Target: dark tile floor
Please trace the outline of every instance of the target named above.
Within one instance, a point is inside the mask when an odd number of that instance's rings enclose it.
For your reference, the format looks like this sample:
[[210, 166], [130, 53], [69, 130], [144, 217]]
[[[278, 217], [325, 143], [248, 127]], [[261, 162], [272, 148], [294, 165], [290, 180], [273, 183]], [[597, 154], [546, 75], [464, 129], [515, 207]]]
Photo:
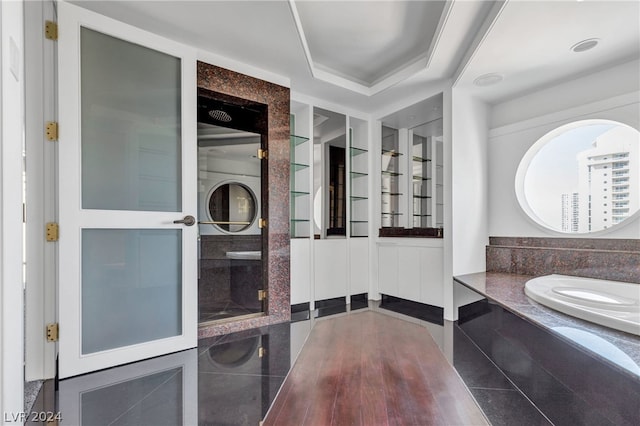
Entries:
[[[198, 348], [61, 381], [45, 383], [34, 406], [33, 411], [60, 411], [62, 418], [60, 424], [73, 425], [258, 425], [269, 409], [315, 323], [327, 320], [310, 320], [283, 324], [200, 340]], [[636, 397], [636, 392], [616, 393], [615, 400], [597, 405], [585, 403], [588, 398], [575, 383], [571, 385], [572, 394], [566, 384], [581, 377], [560, 377], [558, 372], [550, 374], [550, 361], [540, 364], [532, 356], [536, 350], [557, 354], [569, 352], [522, 330], [515, 319], [503, 312], [486, 309], [473, 315], [462, 325], [447, 322], [441, 326], [378, 308], [375, 304], [368, 309], [418, 324], [428, 333], [454, 366], [491, 423], [495, 425], [630, 424], [626, 419], [634, 418], [634, 414], [614, 409], [613, 403]], [[598, 367], [591, 365], [583, 378], [590, 377], [585, 390], [594, 394], [601, 391], [591, 382], [605, 383], [597, 373]], [[569, 360], [581, 366], [579, 354]], [[561, 374], [568, 374], [568, 369], [561, 366]]]
[[[59, 381], [56, 395], [58, 400], [57, 409], [63, 418], [60, 424], [89, 426], [100, 425], [258, 425], [265, 415], [290, 369], [292, 361], [302, 346], [311, 328], [311, 321], [282, 324], [201, 340], [198, 348], [69, 379]], [[37, 400], [34, 410], [44, 406]], [[50, 389], [46, 397], [52, 400]]]

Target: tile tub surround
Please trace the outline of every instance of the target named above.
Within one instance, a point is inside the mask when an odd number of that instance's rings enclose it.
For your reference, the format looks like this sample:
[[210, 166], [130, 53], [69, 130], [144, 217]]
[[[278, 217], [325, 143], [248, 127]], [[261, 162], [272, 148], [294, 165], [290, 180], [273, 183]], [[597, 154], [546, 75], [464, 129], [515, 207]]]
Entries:
[[[481, 362], [473, 365], [474, 369], [470, 375], [468, 365], [457, 365], [459, 372], [494, 424], [546, 424], [565, 425], [634, 426], [640, 424], [640, 411], [637, 404], [640, 399], [640, 380], [625, 375], [583, 351], [567, 343], [545, 330], [513, 314], [499, 305], [485, 299], [460, 308], [457, 327], [481, 352], [498, 369], [497, 373]], [[518, 413], [522, 413], [522, 420], [494, 422], [491, 418], [496, 407], [504, 397], [512, 398], [518, 393], [523, 394], [516, 406], [506, 400], [502, 402], [507, 406], [518, 407]], [[517, 393], [510, 395], [504, 392], [505, 383], [498, 380], [502, 374]], [[511, 414], [507, 409], [499, 417]], [[467, 308], [471, 308], [471, 315], [467, 315]], [[462, 352], [456, 349], [455, 354]]]
[[554, 238], [503, 237], [490, 237], [490, 243], [486, 248], [486, 269], [490, 272], [502, 272], [536, 276], [547, 275], [551, 273], [636, 283], [640, 284], [640, 240], [636, 239]]
[[284, 87], [199, 61], [197, 67], [199, 89], [226, 96], [266, 105], [266, 133], [263, 137], [269, 157], [263, 170], [262, 188], [263, 200], [263, 215], [268, 219], [267, 238], [263, 238], [263, 252], [267, 254], [264, 270], [269, 294], [266, 315], [262, 317], [201, 327], [198, 334], [200, 338], [214, 336], [287, 321], [290, 319], [289, 214], [289, 167], [290, 163], [289, 150], [290, 144], [289, 137], [290, 89]]
[[546, 307], [528, 298], [524, 292], [525, 284], [532, 276], [493, 272], [483, 272], [454, 277], [456, 282], [471, 289], [484, 296], [516, 315], [548, 331], [556, 337], [588, 353], [622, 373], [637, 380], [640, 387], [640, 377], [606, 358], [604, 354], [585, 347], [554, 331], [554, 327], [567, 327], [593, 334], [624, 352], [636, 365], [640, 366], [640, 337], [608, 328], [572, 317]]

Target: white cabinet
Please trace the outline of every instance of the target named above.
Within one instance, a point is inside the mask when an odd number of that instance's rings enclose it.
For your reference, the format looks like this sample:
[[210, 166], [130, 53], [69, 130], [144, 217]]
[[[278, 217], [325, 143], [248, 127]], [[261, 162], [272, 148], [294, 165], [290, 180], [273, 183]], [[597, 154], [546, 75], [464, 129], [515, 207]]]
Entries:
[[337, 239], [314, 240], [314, 286], [315, 300], [323, 300], [332, 298], [343, 297], [347, 296], [347, 239]]
[[369, 242], [368, 238], [354, 238], [349, 240], [349, 295], [361, 294], [369, 292]]
[[430, 240], [431, 246], [422, 246], [415, 244], [411, 245], [399, 243], [378, 243], [378, 261], [379, 289], [380, 293], [426, 304], [442, 307], [444, 303], [443, 249], [440, 240]]
[[396, 246], [384, 245], [380, 245], [378, 248], [378, 264], [379, 286], [379, 292], [383, 294], [398, 296], [398, 250]]
[[290, 281], [291, 285], [290, 290], [291, 305], [310, 302], [310, 276], [311, 272], [310, 261], [310, 239], [295, 238], [290, 240]]

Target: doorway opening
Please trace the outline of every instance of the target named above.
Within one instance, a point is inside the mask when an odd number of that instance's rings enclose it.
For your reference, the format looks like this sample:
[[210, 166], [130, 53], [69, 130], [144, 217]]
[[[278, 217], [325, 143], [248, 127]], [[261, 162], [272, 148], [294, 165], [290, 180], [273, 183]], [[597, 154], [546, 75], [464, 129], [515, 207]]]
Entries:
[[260, 104], [205, 90], [199, 89], [198, 106], [198, 191], [199, 269], [198, 287], [199, 325], [263, 315], [266, 310], [265, 285], [266, 234], [260, 225], [265, 197], [262, 183], [266, 178], [266, 160], [260, 159], [258, 151], [266, 145], [266, 105]]

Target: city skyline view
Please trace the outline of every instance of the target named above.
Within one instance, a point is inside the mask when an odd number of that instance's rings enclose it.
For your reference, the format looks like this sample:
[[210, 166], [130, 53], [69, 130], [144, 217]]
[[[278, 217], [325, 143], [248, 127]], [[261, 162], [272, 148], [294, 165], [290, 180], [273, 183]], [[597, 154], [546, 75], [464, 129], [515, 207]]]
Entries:
[[[596, 123], [573, 127], [553, 137], [544, 144], [531, 161], [524, 178], [524, 195], [530, 207], [539, 220], [548, 227], [563, 232], [588, 232], [590, 227], [590, 218], [591, 213], [589, 199], [591, 183], [591, 168], [586, 162], [587, 152], [602, 153], [602, 148], [596, 149], [596, 140], [607, 140], [608, 149], [616, 152], [629, 146], [637, 153], [640, 145], [640, 133], [631, 127], [614, 123]], [[600, 189], [599, 207], [600, 215], [611, 211], [606, 209], [611, 196], [606, 193], [607, 189]], [[592, 230], [599, 230], [620, 222], [625, 217], [617, 217], [616, 222], [600, 217], [597, 228], [594, 223]], [[611, 185], [611, 179], [606, 177], [609, 166], [600, 165], [600, 186], [606, 184]], [[638, 168], [636, 154], [632, 159], [631, 167]], [[598, 157], [602, 165], [607, 161], [605, 156]], [[610, 141], [612, 134], [615, 134], [616, 142]], [[584, 170], [580, 173], [580, 160]], [[578, 230], [578, 216], [580, 216], [580, 225]], [[637, 194], [633, 198], [637, 201]]]

